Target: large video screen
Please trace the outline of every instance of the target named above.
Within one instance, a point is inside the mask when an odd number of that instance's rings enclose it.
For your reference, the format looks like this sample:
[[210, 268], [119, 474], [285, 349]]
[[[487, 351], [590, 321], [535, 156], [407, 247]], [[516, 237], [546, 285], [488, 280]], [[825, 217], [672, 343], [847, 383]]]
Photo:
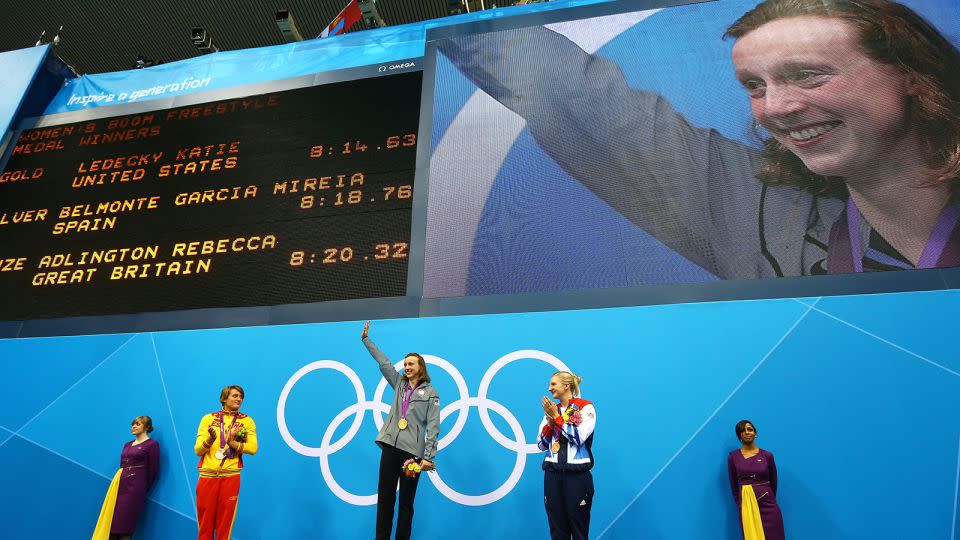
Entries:
[[770, 2], [758, 9], [756, 0], [723, 1], [438, 39], [424, 291], [426, 297], [499, 294], [899, 270], [960, 266], [960, 209], [954, 196], [960, 175], [960, 6], [955, 0], [836, 2]]
[[0, 182], [0, 319], [23, 319], [238, 306], [255, 306], [404, 295], [406, 287], [422, 73], [415, 72], [304, 88], [183, 107], [26, 130], [11, 145], [10, 156]]

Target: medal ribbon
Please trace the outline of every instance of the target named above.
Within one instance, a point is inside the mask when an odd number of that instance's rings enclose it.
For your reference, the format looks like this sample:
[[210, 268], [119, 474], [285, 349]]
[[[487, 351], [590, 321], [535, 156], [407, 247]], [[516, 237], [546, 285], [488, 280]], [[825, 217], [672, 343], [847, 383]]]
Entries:
[[[553, 428], [554, 434], [554, 438], [557, 442], [562, 444], [560, 437], [561, 432], [560, 428], [556, 426], [555, 419], [553, 422], [554, 430]], [[558, 416], [562, 417], [561, 406], [558, 402], [557, 406], [557, 410]]]
[[401, 418], [405, 418], [413, 394], [416, 388], [420, 386], [419, 382], [411, 388], [408, 381], [403, 392], [403, 396], [401, 406]]
[[[224, 426], [224, 419], [223, 421], [224, 412], [220, 411], [218, 415], [220, 420], [219, 433], [220, 434], [219, 445], [220, 450], [227, 446], [225, 439]], [[228, 449], [225, 456], [221, 461], [220, 465], [221, 469], [223, 465], [228, 457], [232, 457], [232, 449]], [[230, 427], [231, 429], [235, 424], [237, 419], [237, 415], [235, 412], [233, 415], [233, 421]]]
[[[960, 221], [960, 201], [946, 206], [941, 212], [915, 268], [920, 269], [936, 268], [939, 261], [951, 237], [952, 232]], [[863, 251], [860, 240], [859, 229], [859, 211], [852, 197], [847, 200], [847, 225], [854, 272], [863, 273]]]

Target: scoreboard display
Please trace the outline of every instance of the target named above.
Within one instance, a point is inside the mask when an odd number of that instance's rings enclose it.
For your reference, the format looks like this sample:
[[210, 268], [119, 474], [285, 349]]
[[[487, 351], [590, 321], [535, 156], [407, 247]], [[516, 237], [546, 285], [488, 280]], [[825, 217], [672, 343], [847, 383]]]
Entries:
[[0, 317], [9, 320], [223, 307], [256, 306], [405, 295], [406, 289], [422, 78], [419, 71], [27, 130], [10, 143], [9, 158], [0, 178]]

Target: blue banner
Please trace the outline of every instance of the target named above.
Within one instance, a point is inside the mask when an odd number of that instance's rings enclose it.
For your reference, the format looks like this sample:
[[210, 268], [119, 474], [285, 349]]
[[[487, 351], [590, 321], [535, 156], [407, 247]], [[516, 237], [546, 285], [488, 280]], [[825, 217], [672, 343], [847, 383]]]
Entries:
[[383, 29], [379, 31], [347, 34], [333, 38], [319, 39], [269, 47], [221, 52], [144, 69], [83, 76], [68, 83], [46, 109], [46, 114], [56, 113], [88, 108], [137, 102], [241, 85], [295, 77], [325, 71], [367, 65], [394, 59], [420, 57], [423, 53], [423, 29], [407, 25]]
[[68, 83], [46, 109], [45, 114], [60, 113], [94, 107], [109, 106], [177, 96], [196, 92], [289, 78], [328, 71], [375, 64], [423, 56], [427, 30], [434, 27], [462, 24], [494, 18], [512, 16], [606, 2], [611, 0], [570, 0], [491, 10], [398, 26], [389, 27], [282, 45], [233, 51], [225, 51], [143, 69], [82, 76]]

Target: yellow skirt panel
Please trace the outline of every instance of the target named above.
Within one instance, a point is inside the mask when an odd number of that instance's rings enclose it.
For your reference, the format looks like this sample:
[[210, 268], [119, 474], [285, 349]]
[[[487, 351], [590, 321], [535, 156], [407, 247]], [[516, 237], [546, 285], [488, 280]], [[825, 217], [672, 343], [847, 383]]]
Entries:
[[765, 540], [765, 538], [757, 499], [752, 485], [743, 485], [741, 495], [741, 516], [744, 536], [744, 540]]
[[118, 491], [122, 469], [118, 469], [110, 484], [103, 503], [94, 533], [91, 540], [109, 540], [109, 539]]

